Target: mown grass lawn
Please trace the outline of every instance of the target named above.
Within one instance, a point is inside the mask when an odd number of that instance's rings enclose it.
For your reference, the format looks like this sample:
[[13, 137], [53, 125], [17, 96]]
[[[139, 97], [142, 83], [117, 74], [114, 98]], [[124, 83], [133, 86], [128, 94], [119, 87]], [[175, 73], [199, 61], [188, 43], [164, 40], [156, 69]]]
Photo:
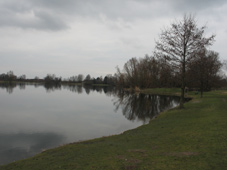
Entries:
[[[172, 170], [170, 169], [179, 170], [206, 170], [223, 170], [227, 169], [227, 91], [213, 91], [205, 94], [203, 98], [199, 98], [199, 95], [194, 95], [194, 93], [189, 94], [195, 98], [189, 102], [185, 104], [185, 109], [181, 110], [176, 108], [162, 113], [148, 124], [132, 130], [127, 131], [120, 135], [116, 135], [67, 145], [54, 149], [48, 150], [31, 158], [0, 167], [1, 170], [58, 170], [56, 169], [69, 170], [95, 169], [114, 170], [123, 169], [130, 170], [144, 169], [153, 170]], [[166, 90], [170, 93], [178, 93], [177, 90]], [[154, 90], [151, 93], [159, 92]]]

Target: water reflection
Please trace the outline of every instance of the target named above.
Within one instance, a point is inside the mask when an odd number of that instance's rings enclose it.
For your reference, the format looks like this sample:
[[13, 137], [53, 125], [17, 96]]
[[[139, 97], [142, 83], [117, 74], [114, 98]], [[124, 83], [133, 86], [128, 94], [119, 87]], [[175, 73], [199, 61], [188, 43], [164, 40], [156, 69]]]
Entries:
[[26, 84], [24, 83], [17, 83], [18, 87], [19, 85], [20, 90], [25, 90], [26, 86]]
[[53, 133], [38, 133], [28, 134], [22, 133], [18, 133], [16, 134], [0, 134], [0, 165], [12, 162], [16, 160], [23, 159], [33, 156], [33, 155], [50, 148], [60, 145], [64, 138], [62, 135], [60, 135]]
[[80, 94], [84, 91], [83, 90], [82, 87], [83, 89], [82, 85], [66, 84], [68, 85], [62, 85], [64, 90], [65, 89], [66, 89], [72, 92]]
[[14, 93], [13, 92], [13, 89], [18, 85], [15, 83], [11, 83], [13, 82], [7, 83], [3, 82], [1, 83], [0, 84], [0, 88], [5, 89], [6, 89], [6, 91], [10, 94]]
[[4, 83], [0, 83], [0, 88], [5, 89], [10, 94], [12, 94], [14, 88], [19, 87], [21, 91], [25, 89], [27, 85], [31, 85], [37, 87], [35, 88], [42, 86], [40, 87], [44, 87], [48, 93], [53, 92], [59, 90], [65, 89], [75, 93], [82, 94], [84, 91], [89, 95], [91, 91], [101, 93], [103, 92], [108, 95], [112, 94], [112, 92], [114, 88], [113, 86], [92, 86], [86, 85], [68, 84], [60, 84], [42, 83], [26, 83], [22, 82], [18, 83], [10, 83], [6, 82]]
[[161, 112], [170, 108], [172, 108], [178, 105], [179, 103], [179, 97], [169, 96], [151, 95], [138, 93], [140, 94], [131, 94], [128, 92], [121, 92], [120, 94], [119, 92], [114, 102], [115, 108], [115, 112], [121, 108], [123, 114], [129, 121], [139, 120], [143, 121], [145, 123], [149, 122], [149, 120], [155, 117]]
[[56, 90], [61, 90], [61, 85], [59, 84], [52, 84], [44, 83], [44, 88], [45, 88], [47, 92], [54, 92]]
[[[53, 85], [47, 84], [29, 83], [12, 84], [0, 83], [0, 118], [0, 164], [5, 164], [13, 161], [23, 159], [35, 155], [43, 150], [64, 144], [81, 140], [85, 140], [105, 136], [122, 133], [124, 131], [135, 128], [147, 122], [154, 117], [160, 112], [166, 109], [176, 106], [179, 101], [178, 97], [137, 94], [131, 94], [127, 92], [119, 91], [112, 87], [107, 86], [103, 87], [99, 86], [80, 86], [72, 84]], [[6, 90], [8, 93], [1, 93]]]
[[26, 89], [26, 85], [32, 85], [37, 88], [37, 87], [44, 86], [48, 91], [48, 87], [45, 87], [45, 85], [40, 83], [32, 83], [18, 82], [19, 83], [11, 82], [1, 82], [0, 84], [0, 88], [2, 89], [6, 89], [6, 91], [10, 94], [12, 94], [14, 89], [17, 87], [19, 87], [20, 90], [24, 90]]

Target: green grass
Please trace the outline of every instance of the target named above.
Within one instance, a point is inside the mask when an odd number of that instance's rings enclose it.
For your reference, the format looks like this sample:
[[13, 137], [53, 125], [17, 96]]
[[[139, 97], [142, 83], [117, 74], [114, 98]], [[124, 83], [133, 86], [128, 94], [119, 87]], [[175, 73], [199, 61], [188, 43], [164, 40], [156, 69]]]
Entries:
[[153, 88], [151, 89], [146, 89], [142, 90], [143, 93], [152, 94], [158, 94], [173, 95], [180, 95], [181, 91], [181, 89], [179, 88]]
[[[185, 109], [181, 110], [177, 109], [173, 109], [162, 113], [155, 119], [151, 121], [148, 125], [144, 125], [135, 129], [127, 131], [120, 135], [110, 136], [62, 146], [55, 149], [48, 150], [31, 158], [0, 167], [1, 170], [57, 170], [55, 169], [70, 170], [94, 169], [101, 170], [122, 170], [138, 170], [142, 169], [155, 170], [214, 170], [223, 170], [227, 169], [227, 91], [212, 91], [214, 92], [205, 93], [203, 98], [199, 98], [199, 95], [189, 94], [194, 95], [194, 99], [185, 104]], [[177, 89], [171, 89], [169, 93], [175, 94]]]

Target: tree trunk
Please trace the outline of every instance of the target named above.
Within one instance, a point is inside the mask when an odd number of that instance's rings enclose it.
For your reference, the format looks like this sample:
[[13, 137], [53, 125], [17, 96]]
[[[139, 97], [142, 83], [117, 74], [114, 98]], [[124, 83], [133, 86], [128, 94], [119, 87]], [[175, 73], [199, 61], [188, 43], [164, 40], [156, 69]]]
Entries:
[[180, 109], [183, 109], [184, 107], [184, 101], [185, 87], [185, 62], [183, 62], [182, 65], [182, 79], [181, 92], [180, 105]]
[[184, 88], [181, 88], [181, 92], [180, 105], [180, 109], [183, 109], [184, 107]]
[[183, 59], [181, 65], [182, 63], [182, 79], [181, 92], [180, 105], [180, 109], [183, 109], [184, 107], [184, 100], [185, 86], [185, 79], [186, 65], [186, 49], [187, 43], [185, 41], [186, 41], [184, 36], [184, 47], [183, 52], [184, 52], [183, 55]]
[[201, 99], [203, 97], [204, 85], [202, 78], [203, 78], [202, 76], [201, 81], [200, 94]]

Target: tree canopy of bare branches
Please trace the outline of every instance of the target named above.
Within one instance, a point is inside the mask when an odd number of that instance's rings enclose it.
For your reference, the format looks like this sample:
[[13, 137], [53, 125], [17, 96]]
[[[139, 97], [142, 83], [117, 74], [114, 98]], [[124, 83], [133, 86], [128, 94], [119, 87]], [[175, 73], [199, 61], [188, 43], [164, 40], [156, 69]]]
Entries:
[[198, 87], [200, 88], [201, 98], [203, 95], [203, 91], [206, 90], [206, 91], [210, 90], [212, 86], [217, 86], [217, 82], [218, 83], [220, 78], [218, 74], [219, 73], [222, 66], [222, 64], [219, 60], [219, 55], [218, 53], [214, 51], [205, 50], [200, 52], [196, 58], [189, 63], [189, 66], [187, 76], [187, 80], [188, 84], [191, 84], [191, 86]]
[[211, 35], [210, 37], [204, 37], [204, 33], [207, 26], [203, 26], [199, 29], [196, 22], [194, 16], [184, 14], [183, 20], [172, 23], [170, 28], [163, 29], [161, 33], [158, 41], [156, 41], [155, 55], [158, 57], [163, 58], [173, 67], [178, 70], [181, 75], [181, 97], [180, 108], [183, 108], [184, 98], [184, 92], [186, 84], [185, 83], [185, 76], [186, 68], [188, 64], [193, 58], [197, 57], [199, 52], [208, 46], [212, 45], [214, 41], [215, 35]]

